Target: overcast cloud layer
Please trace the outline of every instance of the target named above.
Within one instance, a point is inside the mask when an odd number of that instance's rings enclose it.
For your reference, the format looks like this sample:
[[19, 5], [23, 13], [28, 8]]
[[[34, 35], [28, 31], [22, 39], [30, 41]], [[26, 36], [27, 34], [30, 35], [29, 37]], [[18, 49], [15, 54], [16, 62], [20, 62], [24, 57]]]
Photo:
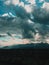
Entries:
[[45, 36], [48, 36], [49, 38], [48, 34], [49, 36], [49, 0], [0, 0], [0, 33], [3, 32], [7, 32], [8, 31], [14, 33], [16, 33], [17, 32], [22, 34], [24, 38], [31, 38], [35, 37], [35, 34], [37, 38], [40, 34], [42, 38], [45, 38]]

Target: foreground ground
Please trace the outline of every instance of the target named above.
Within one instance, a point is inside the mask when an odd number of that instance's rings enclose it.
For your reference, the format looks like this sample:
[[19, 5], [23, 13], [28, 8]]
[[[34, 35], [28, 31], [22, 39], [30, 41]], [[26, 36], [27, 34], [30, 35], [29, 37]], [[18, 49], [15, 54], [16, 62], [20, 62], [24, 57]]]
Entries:
[[34, 48], [36, 49], [30, 48], [26, 49], [22, 48], [24, 49], [18, 48], [20, 49], [13, 49], [9, 50], [11, 49], [7, 50], [3, 49], [1, 50], [0, 48], [0, 65], [5, 65], [3, 64], [8, 65], [10, 65], [8, 64], [13, 65], [11, 64], [15, 65], [16, 62], [16, 65], [49, 65], [49, 49], [44, 49], [40, 48], [42, 49], [38, 49]]

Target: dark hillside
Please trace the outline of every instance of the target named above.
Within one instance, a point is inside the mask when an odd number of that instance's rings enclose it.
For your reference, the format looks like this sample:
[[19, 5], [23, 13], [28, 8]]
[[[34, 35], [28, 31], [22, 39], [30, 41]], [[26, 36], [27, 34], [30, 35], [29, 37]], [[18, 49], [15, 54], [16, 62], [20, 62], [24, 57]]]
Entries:
[[[19, 65], [49, 65], [49, 46], [46, 42], [45, 44], [41, 43], [42, 44], [32, 44], [22, 45], [18, 45], [18, 48], [16, 44], [16, 46], [11, 46], [11, 48], [9, 47], [5, 47], [1, 49], [0, 50], [0, 64], [5, 64], [3, 63], [8, 64], [15, 64], [15, 63]], [[9, 48], [11, 49], [6, 49]], [[22, 46], [23, 46], [23, 47], [22, 48]], [[16, 49], [16, 47], [17, 47], [17, 48]]]

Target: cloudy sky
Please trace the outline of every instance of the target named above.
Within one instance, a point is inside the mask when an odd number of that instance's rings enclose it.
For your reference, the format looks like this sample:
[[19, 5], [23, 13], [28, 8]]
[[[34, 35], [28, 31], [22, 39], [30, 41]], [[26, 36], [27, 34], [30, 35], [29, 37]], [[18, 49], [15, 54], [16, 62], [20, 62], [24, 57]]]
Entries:
[[[27, 11], [25, 12], [29, 13], [33, 12], [33, 6], [39, 7], [40, 8], [44, 8], [48, 13], [49, 9], [49, 0], [0, 0], [0, 17], [1, 15], [4, 16], [8, 16], [6, 15], [11, 16], [9, 15], [14, 16], [16, 16], [15, 9], [16, 11], [18, 9], [19, 11], [18, 7], [22, 7]], [[21, 13], [22, 8], [19, 12]]]
[[[11, 14], [12, 15], [15, 16], [15, 12], [13, 9], [15, 7], [15, 9], [18, 9], [16, 8], [18, 6], [22, 6], [28, 12], [30, 13], [32, 11], [32, 5], [44, 8], [46, 9], [49, 10], [49, 0], [0, 0], [0, 15], [3, 15], [3, 16], [5, 15], [6, 16], [7, 14]], [[21, 13], [21, 12], [20, 13]], [[4, 14], [4, 15], [3, 14]]]
[[[0, 31], [3, 31], [4, 30], [4, 31], [6, 30], [9, 29], [11, 32], [12, 30], [16, 30], [16, 28], [20, 28], [25, 30], [23, 30], [24, 31], [23, 34], [24, 34], [24, 36], [29, 36], [30, 31], [33, 32], [36, 34], [36, 32], [38, 30], [39, 33], [43, 35], [43, 34], [47, 34], [49, 32], [49, 0], [0, 0]], [[18, 32], [20, 29], [18, 29]], [[2, 18], [3, 16], [4, 18]], [[9, 29], [10, 26], [10, 29]], [[25, 34], [28, 34], [28, 35]], [[3, 21], [1, 22], [1, 21]], [[15, 27], [17, 27], [15, 28]], [[36, 30], [36, 29], [38, 29]], [[32, 36], [30, 35], [30, 36]], [[7, 18], [6, 18], [7, 17]], [[9, 17], [9, 18], [8, 17]], [[16, 18], [15, 18], [16, 17]]]

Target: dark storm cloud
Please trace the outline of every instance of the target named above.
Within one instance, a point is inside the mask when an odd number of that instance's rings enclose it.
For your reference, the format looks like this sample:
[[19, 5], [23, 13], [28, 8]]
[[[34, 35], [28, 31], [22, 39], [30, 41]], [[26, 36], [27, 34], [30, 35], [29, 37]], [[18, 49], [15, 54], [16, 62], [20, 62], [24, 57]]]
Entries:
[[34, 10], [32, 13], [32, 14], [34, 17], [34, 22], [36, 22], [44, 24], [49, 24], [49, 12], [42, 8], [38, 8], [36, 5], [33, 10]]
[[[30, 32], [30, 31], [35, 32], [32, 26], [33, 26], [33, 22], [31, 25], [28, 21], [28, 18], [27, 17], [25, 18], [18, 16], [20, 17], [11, 18], [5, 17], [1, 17], [0, 20], [0, 25], [2, 25], [1, 28], [3, 31], [10, 29], [12, 29], [8, 32], [13, 31], [15, 32], [13, 33], [18, 32], [18, 33], [21, 32], [24, 38], [29, 38], [33, 37], [31, 33]], [[2, 22], [1, 23], [1, 21], [2, 21]]]
[[27, 17], [27, 13], [25, 9], [21, 6], [16, 6], [15, 8], [15, 12], [16, 16], [18, 16], [22, 18], [26, 18]]
[[49, 2], [49, 0], [44, 0], [47, 2]]
[[32, 10], [33, 10], [32, 13], [33, 17], [34, 15], [34, 19], [31, 21], [34, 21], [35, 25], [34, 26], [34, 30], [36, 30], [37, 29], [39, 34], [42, 36], [43, 39], [47, 34], [49, 31], [49, 27], [46, 25], [49, 25], [49, 11], [44, 8], [35, 6], [34, 7]]
[[[16, 13], [16, 17], [14, 18], [9, 17], [11, 18], [8, 17], [1, 17], [0, 20], [1, 29], [4, 30], [2, 29], [7, 30], [9, 29], [7, 28], [12, 29], [8, 32], [13, 31], [15, 32], [13, 33], [18, 32], [18, 33], [21, 32], [24, 38], [33, 38], [33, 37], [32, 33], [36, 34], [36, 28], [43, 37], [47, 32], [45, 31], [49, 29], [46, 29], [49, 27], [45, 26], [45, 23], [44, 25], [43, 22], [40, 20], [42, 18], [41, 15], [38, 15], [37, 14], [41, 12], [36, 13], [36, 15], [35, 14], [31, 14], [34, 16], [34, 24], [32, 23], [30, 23], [29, 24], [28, 19], [31, 20], [30, 14], [27, 13], [23, 7], [18, 7], [20, 8], [16, 8], [15, 13]], [[21, 8], [21, 13], [19, 12], [20, 10]], [[38, 21], [38, 18], [41, 18], [39, 19], [39, 23]], [[36, 12], [39, 10], [37, 8], [37, 11]], [[43, 17], [45, 16], [43, 15], [42, 13]], [[37, 18], [36, 19], [37, 16], [39, 17]], [[42, 22], [42, 24], [40, 24], [41, 22]], [[31, 21], [33, 22], [33, 20]], [[34, 10], [34, 12], [35, 12], [35, 11]], [[29, 16], [28, 17], [28, 15], [29, 15]], [[1, 21], [2, 21], [2, 22], [1, 23]], [[4, 27], [5, 27], [5, 28], [4, 29]], [[44, 35], [43, 36], [43, 34], [44, 34]]]
[[[14, 13], [12, 12], [14, 12], [16, 17], [15, 18], [11, 18], [10, 16], [10, 18], [6, 17], [1, 17], [0, 20], [0, 25], [2, 30], [5, 29], [3, 30], [8, 30], [9, 27], [10, 31], [12, 31], [13, 29], [14, 33], [17, 32], [21, 31], [22, 34], [24, 38], [32, 38], [33, 37], [32, 33], [36, 34], [36, 28], [43, 37], [46, 33], [47, 35], [47, 31], [49, 31], [48, 26], [47, 28], [47, 24], [49, 24], [49, 13], [46, 13], [48, 12], [44, 9], [40, 7], [35, 6], [31, 6], [34, 8], [31, 10], [34, 10], [30, 13], [25, 12], [27, 11], [23, 8], [25, 7], [20, 6], [16, 5], [18, 6], [10, 5], [9, 9], [11, 9], [10, 12]], [[33, 22], [35, 23], [33, 24], [32, 22], [32, 24], [28, 22], [28, 19]], [[32, 19], [30, 15], [31, 15], [32, 13], [32, 16], [35, 18]], [[11, 7], [12, 7], [13, 8], [11, 8]], [[7, 28], [4, 28], [5, 27]], [[44, 34], [44, 35], [43, 36], [43, 34]]]

